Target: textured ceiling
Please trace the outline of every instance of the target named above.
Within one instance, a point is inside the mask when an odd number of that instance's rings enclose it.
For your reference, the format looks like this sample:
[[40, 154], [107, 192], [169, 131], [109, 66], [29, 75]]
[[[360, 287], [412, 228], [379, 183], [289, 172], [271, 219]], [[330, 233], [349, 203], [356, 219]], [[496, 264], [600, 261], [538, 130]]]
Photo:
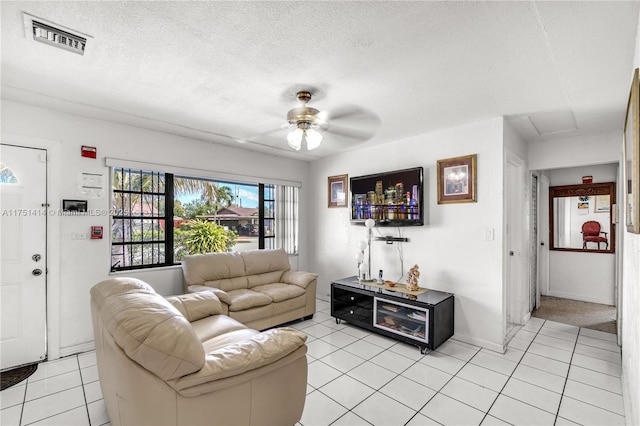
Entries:
[[[309, 160], [372, 144], [383, 143], [440, 129], [504, 115], [528, 142], [622, 129], [628, 95], [640, 2], [265, 2], [124, 1], [120, 2], [0, 2], [2, 25], [2, 98], [269, 153]], [[309, 105], [328, 113], [329, 127], [322, 146], [314, 151], [297, 153], [288, 148], [283, 124], [288, 110], [296, 106], [295, 90], [310, 88], [315, 95]], [[92, 47], [84, 57], [36, 42], [24, 35], [23, 12], [93, 36]]]

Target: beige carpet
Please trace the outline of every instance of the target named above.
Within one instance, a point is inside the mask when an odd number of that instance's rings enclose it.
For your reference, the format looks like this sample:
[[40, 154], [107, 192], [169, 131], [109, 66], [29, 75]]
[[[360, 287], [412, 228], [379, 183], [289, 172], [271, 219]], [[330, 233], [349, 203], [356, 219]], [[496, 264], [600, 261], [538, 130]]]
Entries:
[[532, 316], [553, 321], [606, 332], [615, 334], [617, 333], [616, 322], [616, 310], [615, 306], [605, 305], [547, 296], [541, 296], [541, 303], [539, 307], [533, 311]]

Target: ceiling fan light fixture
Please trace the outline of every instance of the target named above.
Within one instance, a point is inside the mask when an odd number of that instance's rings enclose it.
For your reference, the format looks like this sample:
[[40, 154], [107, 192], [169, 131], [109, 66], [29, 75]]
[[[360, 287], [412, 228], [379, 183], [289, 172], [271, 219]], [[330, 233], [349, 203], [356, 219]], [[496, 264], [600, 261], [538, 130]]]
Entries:
[[315, 149], [319, 147], [323, 139], [323, 137], [321, 133], [313, 129], [308, 129], [304, 131], [305, 137], [307, 144], [307, 149], [310, 151]]
[[301, 150], [303, 135], [304, 137], [304, 130], [297, 128], [288, 133], [287, 137], [288, 143], [289, 146], [297, 151]]

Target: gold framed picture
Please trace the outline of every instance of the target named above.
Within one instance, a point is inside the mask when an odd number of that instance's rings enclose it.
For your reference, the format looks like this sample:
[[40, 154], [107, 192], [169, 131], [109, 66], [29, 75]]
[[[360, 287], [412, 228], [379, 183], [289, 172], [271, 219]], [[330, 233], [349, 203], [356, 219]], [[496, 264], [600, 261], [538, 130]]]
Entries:
[[328, 177], [328, 207], [346, 207], [347, 205], [346, 199], [347, 185], [347, 174], [332, 176]]
[[625, 198], [625, 214], [627, 231], [633, 233], [640, 233], [640, 120], [640, 94], [639, 71], [636, 67], [634, 73], [628, 103], [624, 129], [624, 146]]
[[438, 204], [457, 203], [476, 202], [476, 170], [477, 154], [445, 159], [437, 161]]

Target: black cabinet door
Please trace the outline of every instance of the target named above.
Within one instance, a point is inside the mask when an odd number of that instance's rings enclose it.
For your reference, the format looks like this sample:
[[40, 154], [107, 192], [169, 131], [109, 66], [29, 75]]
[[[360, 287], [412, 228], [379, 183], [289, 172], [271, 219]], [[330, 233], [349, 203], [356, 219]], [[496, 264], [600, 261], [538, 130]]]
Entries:
[[371, 296], [351, 291], [334, 286], [332, 286], [332, 292], [331, 315], [334, 317], [339, 318], [351, 323], [363, 325], [372, 326], [373, 318], [373, 297]]

